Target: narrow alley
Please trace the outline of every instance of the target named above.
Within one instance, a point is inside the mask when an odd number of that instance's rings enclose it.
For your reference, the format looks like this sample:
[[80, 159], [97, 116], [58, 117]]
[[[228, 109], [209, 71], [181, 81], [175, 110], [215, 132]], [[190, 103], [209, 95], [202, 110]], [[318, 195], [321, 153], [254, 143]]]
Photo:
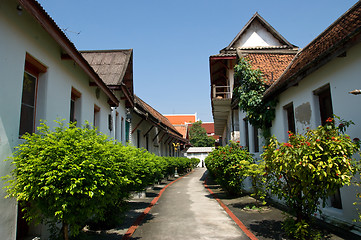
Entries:
[[224, 239], [249, 239], [216, 201], [203, 185], [206, 168], [197, 168], [195, 171], [170, 186], [167, 189], [154, 207], [150, 211], [143, 222], [132, 236], [132, 239]]

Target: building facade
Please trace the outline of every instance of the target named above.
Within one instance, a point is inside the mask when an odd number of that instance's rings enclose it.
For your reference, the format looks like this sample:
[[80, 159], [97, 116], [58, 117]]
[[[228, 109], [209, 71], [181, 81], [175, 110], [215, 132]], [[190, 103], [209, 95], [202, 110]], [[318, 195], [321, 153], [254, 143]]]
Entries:
[[[0, 46], [0, 70], [2, 74], [0, 94], [0, 178], [9, 174], [12, 170], [11, 161], [4, 161], [12, 155], [16, 146], [22, 142], [21, 137], [24, 133], [34, 133], [43, 119], [51, 127], [57, 126], [54, 120], [66, 122], [76, 122], [79, 127], [86, 123], [94, 126], [101, 132], [124, 144], [132, 144], [136, 146], [138, 141], [143, 142], [138, 146], [160, 155], [179, 155], [172, 146], [177, 143], [182, 147], [186, 141], [169, 123], [165, 122], [161, 114], [154, 115], [155, 110], [137, 98], [133, 92], [133, 49], [120, 50], [79, 52], [71, 42], [38, 2], [34, 0], [9, 0], [0, 3], [0, 27], [1, 31]], [[5, 199], [6, 193], [3, 187], [0, 187], [0, 227], [1, 239], [13, 240], [31, 236], [40, 236], [45, 239], [48, 235], [47, 227], [42, 225], [29, 227], [21, 217], [21, 212], [15, 199]], [[137, 118], [145, 118], [145, 125], [140, 128], [136, 126]], [[146, 105], [145, 113], [137, 111], [140, 105]], [[136, 137], [139, 129], [142, 139]], [[148, 138], [148, 148], [145, 143]]]
[[[108, 120], [111, 113], [111, 107], [119, 107], [119, 101], [113, 93], [87, 63], [55, 23], [36, 1], [10, 1], [1, 2], [0, 9], [0, 27], [2, 34], [0, 40], [1, 62], [0, 70], [3, 76], [1, 80], [0, 97], [1, 101], [0, 110], [0, 176], [8, 175], [12, 168], [10, 161], [3, 161], [11, 156], [16, 146], [23, 141], [19, 138], [26, 132], [32, 133], [36, 131], [36, 127], [40, 125], [40, 120], [45, 120], [50, 127], [58, 125], [52, 120], [63, 120], [67, 122], [76, 121], [78, 126], [86, 121], [95, 126], [103, 133], [111, 135], [111, 128]], [[19, 210], [15, 199], [4, 199], [6, 193], [1, 186], [0, 191], [0, 231], [2, 239], [15, 239], [32, 233], [38, 235], [43, 234], [45, 230], [40, 227], [30, 229], [19, 216]]]
[[[271, 134], [277, 137], [280, 142], [288, 141], [288, 131], [299, 133], [305, 133], [307, 128], [315, 128], [323, 123], [334, 114], [345, 120], [351, 120], [356, 124], [350, 126], [346, 133], [352, 138], [361, 138], [361, 119], [358, 109], [359, 96], [354, 94], [360, 93], [360, 70], [359, 65], [361, 61], [360, 55], [361, 45], [361, 2], [358, 2], [303, 49], [298, 49], [285, 41], [271, 41], [269, 33], [279, 40], [278, 34], [256, 14], [226, 49], [221, 50], [220, 54], [210, 57], [212, 92], [212, 102], [213, 114], [217, 133], [224, 137], [223, 145], [230, 140], [239, 140], [242, 145], [247, 147], [258, 159], [262, 152], [263, 140], [258, 130], [248, 123], [246, 114], [238, 108], [238, 100], [232, 97], [232, 90], [236, 83], [232, 83], [233, 71], [232, 65], [237, 58], [247, 58], [255, 69], [259, 68], [263, 73], [267, 85], [267, 89], [263, 97], [264, 101], [278, 100], [274, 118], [270, 127]], [[359, 231], [360, 224], [352, 221], [358, 218], [357, 208], [352, 204], [357, 201], [356, 194], [361, 191], [357, 186], [344, 186], [339, 191], [329, 198], [323, 211], [322, 219], [336, 225]], [[267, 34], [264, 30], [257, 33], [262, 26], [269, 30]], [[264, 24], [253, 24], [256, 19], [260, 20]], [[277, 51], [278, 56], [270, 55]], [[273, 43], [267, 46], [264, 42]], [[233, 43], [236, 49], [230, 48]], [[228, 87], [222, 89], [223, 84]], [[230, 67], [223, 67], [223, 73], [221, 65]], [[237, 41], [241, 45], [236, 45]]]

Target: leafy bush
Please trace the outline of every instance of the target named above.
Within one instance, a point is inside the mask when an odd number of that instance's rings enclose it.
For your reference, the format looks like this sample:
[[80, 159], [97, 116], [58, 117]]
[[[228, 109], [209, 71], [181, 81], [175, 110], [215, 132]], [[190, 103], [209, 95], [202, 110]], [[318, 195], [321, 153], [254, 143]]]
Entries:
[[234, 194], [239, 194], [242, 190], [242, 183], [246, 177], [253, 177], [258, 175], [261, 171], [258, 164], [256, 164], [252, 156], [248, 151], [237, 144], [232, 142], [231, 144], [226, 146], [217, 148], [209, 154], [205, 160], [205, 164], [207, 168], [218, 183], [224, 187], [229, 193]]
[[74, 123], [66, 126], [62, 123], [52, 131], [43, 122], [38, 129], [38, 133], [24, 135], [25, 142], [19, 145], [17, 150], [12, 157], [14, 168], [11, 174], [15, 177], [9, 180], [8, 192], [9, 196], [17, 198], [18, 201], [31, 203], [24, 206], [28, 220], [38, 219], [36, 220], [46, 219], [53, 223], [62, 222], [64, 238], [68, 238], [68, 229], [70, 225], [72, 234], [77, 234], [83, 223], [89, 218], [94, 215], [102, 217], [106, 209], [125, 195], [122, 189], [129, 183], [128, 179], [119, 174], [119, 165], [115, 161], [112, 151], [114, 143], [105, 136], [95, 130], [87, 128], [76, 128]]
[[[358, 145], [352, 142], [348, 136], [342, 133], [345, 124], [342, 124], [342, 129], [335, 126], [333, 119], [329, 118], [325, 126], [320, 126], [314, 130], [308, 129], [305, 135], [289, 133], [289, 141], [286, 143], [279, 143], [275, 137], [271, 138], [269, 145], [265, 147], [265, 151], [262, 155], [265, 161], [268, 182], [271, 192], [279, 198], [284, 200], [286, 204], [296, 217], [296, 223], [300, 231], [295, 231], [301, 234], [310, 233], [307, 229], [299, 228], [302, 226], [310, 227], [311, 216], [318, 211], [320, 212], [320, 201], [325, 207], [328, 197], [338, 189], [344, 185], [350, 185], [352, 176], [356, 173], [357, 166], [352, 156], [358, 149]], [[308, 225], [303, 224], [304, 220]], [[298, 238], [295, 234], [293, 237]]]
[[77, 128], [75, 123], [66, 125], [58, 121], [59, 125], [53, 131], [43, 122], [36, 133], [23, 135], [25, 142], [19, 145], [17, 150], [11, 159], [14, 166], [11, 176], [7, 176], [7, 187], [8, 197], [15, 197], [20, 203], [24, 203], [27, 220], [46, 221], [54, 226], [58, 222], [62, 223], [63, 238], [68, 239], [69, 229], [72, 235], [77, 235], [86, 222], [90, 220], [94, 222], [100, 221], [117, 224], [115, 213], [119, 215], [125, 210], [124, 202], [129, 196], [131, 191], [139, 191], [161, 179], [168, 173], [174, 173], [174, 168], [178, 167], [180, 174], [194, 167], [196, 160], [187, 158], [165, 157], [160, 157], [141, 149], [130, 146], [124, 146], [111, 140], [107, 136], [102, 134], [86, 125], [82, 128]]

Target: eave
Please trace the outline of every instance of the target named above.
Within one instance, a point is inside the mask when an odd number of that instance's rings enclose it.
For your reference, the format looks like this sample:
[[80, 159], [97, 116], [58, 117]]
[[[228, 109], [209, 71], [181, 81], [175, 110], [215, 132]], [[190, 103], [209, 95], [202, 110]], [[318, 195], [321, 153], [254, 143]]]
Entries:
[[97, 85], [109, 98], [111, 106], [119, 106], [119, 101], [116, 97], [112, 92], [95, 72], [92, 68], [66, 36], [59, 28], [56, 24], [45, 11], [38, 2], [34, 1], [26, 0], [19, 0], [19, 2], [23, 8], [33, 16], [36, 20], [60, 46], [65, 52], [69, 57], [69, 59], [72, 59]]

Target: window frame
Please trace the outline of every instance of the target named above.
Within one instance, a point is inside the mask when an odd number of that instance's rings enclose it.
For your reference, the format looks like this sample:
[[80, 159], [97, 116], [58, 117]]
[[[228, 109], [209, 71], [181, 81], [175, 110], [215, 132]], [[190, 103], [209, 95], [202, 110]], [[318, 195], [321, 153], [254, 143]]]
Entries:
[[78, 122], [78, 119], [75, 118], [80, 116], [76, 116], [77, 108], [76, 104], [79, 100], [81, 97], [81, 92], [76, 89], [73, 86], [71, 89], [71, 95], [70, 108], [70, 112], [69, 121], [70, 123], [77, 122]]
[[93, 126], [99, 129], [100, 125], [100, 114], [101, 108], [95, 104], [94, 105], [94, 111], [93, 122]]
[[[22, 86], [21, 103], [20, 107], [19, 126], [19, 138], [24, 134], [28, 132], [29, 133], [33, 133], [35, 130], [37, 111], [37, 104], [38, 92], [39, 78], [41, 74], [46, 72], [47, 71], [47, 67], [28, 53], [26, 53], [25, 58], [24, 70]], [[34, 87], [34, 91], [32, 92], [33, 100], [33, 105], [29, 105], [24, 103], [24, 94], [25, 78], [26, 74], [34, 78], [35, 80]], [[23, 106], [31, 106], [32, 110], [32, 117], [31, 122], [32, 128], [31, 130], [24, 126], [23, 121], [29, 121], [29, 119], [25, 119], [26, 117], [23, 113], [24, 109]]]
[[250, 149], [249, 134], [249, 129], [248, 120], [249, 119], [245, 118], [243, 120], [244, 125], [245, 139], [245, 146], [248, 150]]
[[283, 107], [283, 108], [285, 112], [287, 125], [288, 132], [289, 131], [295, 134], [296, 132], [295, 118], [293, 102], [291, 102]]

